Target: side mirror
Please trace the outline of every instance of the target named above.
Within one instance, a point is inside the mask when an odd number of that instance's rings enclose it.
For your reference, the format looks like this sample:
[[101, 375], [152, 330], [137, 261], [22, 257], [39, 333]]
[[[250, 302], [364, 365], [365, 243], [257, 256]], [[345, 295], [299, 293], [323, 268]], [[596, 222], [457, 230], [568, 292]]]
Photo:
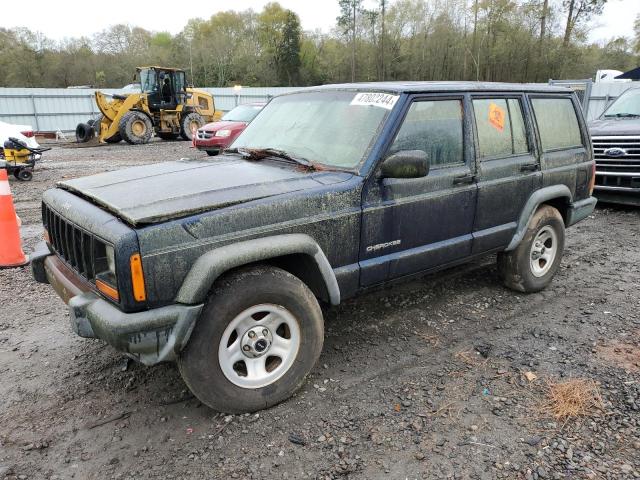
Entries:
[[407, 150], [392, 154], [383, 161], [381, 169], [381, 174], [382, 178], [420, 178], [428, 175], [429, 171], [429, 161], [426, 152], [419, 150]]

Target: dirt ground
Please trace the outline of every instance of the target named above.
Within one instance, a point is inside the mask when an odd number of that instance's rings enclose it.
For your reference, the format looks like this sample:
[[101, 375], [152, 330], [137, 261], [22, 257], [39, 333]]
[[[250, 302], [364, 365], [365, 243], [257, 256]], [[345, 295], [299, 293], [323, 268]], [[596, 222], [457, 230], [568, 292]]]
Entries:
[[[493, 258], [367, 294], [326, 312], [326, 341], [321, 360], [296, 396], [274, 408], [251, 415], [233, 416], [212, 411], [190, 396], [173, 363], [149, 368], [132, 363], [100, 341], [81, 339], [70, 331], [66, 307], [49, 286], [34, 283], [27, 268], [0, 271], [0, 479], [231, 479], [322, 479], [329, 478], [378, 479], [453, 478], [457, 479], [640, 478], [640, 210], [600, 205], [592, 217], [567, 231], [567, 245], [562, 267], [551, 287], [540, 294], [524, 295], [507, 290], [499, 283]], [[41, 239], [40, 195], [58, 180], [141, 164], [197, 155], [186, 142], [155, 142], [144, 146], [119, 145], [89, 148], [54, 148], [42, 161], [31, 183], [11, 182], [26, 251]], [[555, 384], [578, 379], [591, 380], [592, 393], [581, 418], [554, 418], [548, 394]]]

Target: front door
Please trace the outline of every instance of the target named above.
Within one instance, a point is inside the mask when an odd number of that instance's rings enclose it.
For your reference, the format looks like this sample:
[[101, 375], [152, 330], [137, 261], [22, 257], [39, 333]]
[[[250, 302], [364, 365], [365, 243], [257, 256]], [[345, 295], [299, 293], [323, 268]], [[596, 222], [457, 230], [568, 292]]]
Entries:
[[526, 120], [523, 95], [501, 96], [474, 96], [472, 101], [475, 121], [477, 143], [476, 147], [478, 170], [478, 203], [473, 232], [473, 253], [477, 254], [507, 246], [515, 233], [519, 217], [525, 204], [532, 193], [540, 187], [542, 180], [540, 169], [539, 157], [536, 151], [531, 122]]
[[437, 267], [471, 255], [472, 231], [476, 200], [476, 186], [472, 146], [465, 142], [471, 124], [465, 117], [465, 98], [461, 95], [449, 97], [430, 97], [414, 98], [407, 107], [404, 119], [385, 157], [400, 151], [419, 150], [426, 152], [430, 162], [430, 171], [426, 177], [410, 179], [380, 178], [379, 168], [370, 176], [363, 192], [363, 216], [360, 253], [361, 285], [366, 286]]

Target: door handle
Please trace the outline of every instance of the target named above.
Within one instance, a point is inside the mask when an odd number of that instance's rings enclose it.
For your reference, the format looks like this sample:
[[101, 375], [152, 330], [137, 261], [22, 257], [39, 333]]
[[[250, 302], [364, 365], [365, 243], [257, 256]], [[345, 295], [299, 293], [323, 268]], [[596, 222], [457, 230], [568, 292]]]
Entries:
[[454, 185], [461, 184], [466, 184], [473, 183], [476, 178], [476, 176], [472, 174], [464, 174], [466, 175], [457, 176], [453, 178], [453, 183]]
[[528, 172], [537, 171], [539, 168], [539, 164], [537, 163], [532, 163], [528, 164], [525, 164], [520, 167], [520, 171], [524, 172]]

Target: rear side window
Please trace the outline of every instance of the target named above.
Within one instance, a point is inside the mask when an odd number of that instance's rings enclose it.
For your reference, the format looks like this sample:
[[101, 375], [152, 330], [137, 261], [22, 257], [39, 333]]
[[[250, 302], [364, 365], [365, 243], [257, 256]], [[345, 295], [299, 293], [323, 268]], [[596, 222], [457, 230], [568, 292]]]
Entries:
[[548, 151], [582, 146], [582, 141], [579, 125], [572, 99], [564, 97], [565, 98], [533, 98], [532, 103], [540, 136], [543, 151]]
[[494, 99], [473, 99], [474, 112], [478, 136], [480, 159], [486, 159], [515, 155], [527, 153], [529, 150], [521, 104], [518, 99], [492, 98]]
[[435, 100], [433, 101], [416, 101], [411, 105], [402, 125], [390, 149], [390, 153], [406, 150], [421, 150], [427, 152], [431, 167], [447, 166], [464, 162], [463, 151], [463, 109], [461, 100]]

